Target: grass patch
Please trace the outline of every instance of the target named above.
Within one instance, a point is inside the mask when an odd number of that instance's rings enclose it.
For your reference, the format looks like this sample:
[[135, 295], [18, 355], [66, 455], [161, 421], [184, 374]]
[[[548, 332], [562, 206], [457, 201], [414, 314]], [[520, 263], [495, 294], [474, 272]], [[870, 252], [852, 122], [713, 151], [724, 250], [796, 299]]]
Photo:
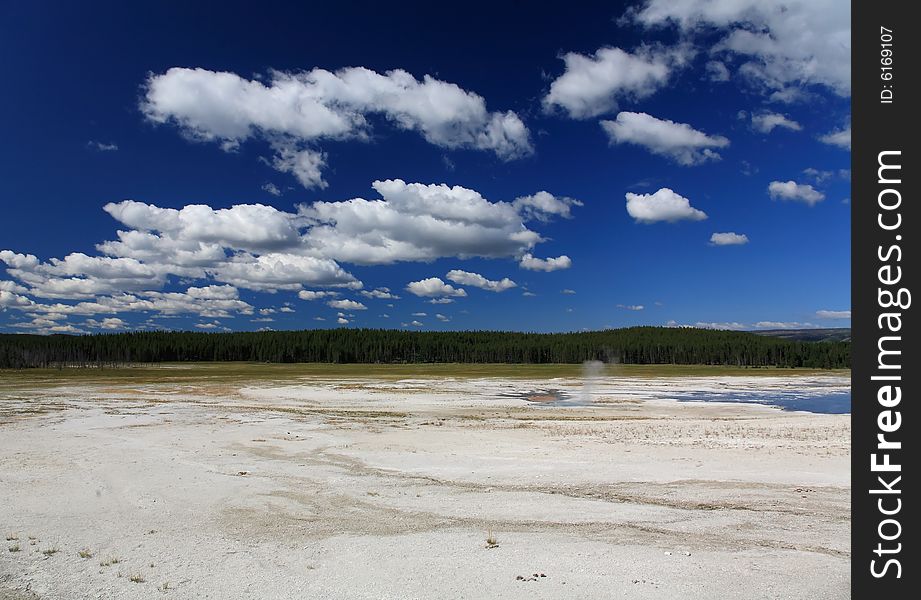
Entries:
[[20, 552], [20, 545], [18, 544], [14, 544], [8, 548], [9, 552], [14, 553], [16, 552]]
[[83, 559], [88, 559], [93, 557], [93, 553], [88, 549], [85, 548], [78, 551], [78, 556]]
[[143, 583], [146, 581], [144, 577], [140, 574], [134, 574], [128, 577], [129, 581], [130, 581], [134, 583]]
[[120, 558], [112, 556], [104, 560], [99, 563], [101, 567], [107, 567], [120, 562]]
[[60, 550], [59, 549], [55, 547], [51, 547], [46, 549], [42, 551], [42, 554], [48, 557], [50, 557], [60, 552]]

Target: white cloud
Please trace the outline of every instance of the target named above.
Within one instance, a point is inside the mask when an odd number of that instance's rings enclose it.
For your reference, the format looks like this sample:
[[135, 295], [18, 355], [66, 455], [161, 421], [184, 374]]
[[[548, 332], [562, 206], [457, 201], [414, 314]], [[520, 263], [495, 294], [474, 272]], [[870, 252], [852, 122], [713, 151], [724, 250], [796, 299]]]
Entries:
[[566, 295], [575, 295], [576, 293], [576, 291], [571, 289], [564, 289], [559, 293]]
[[261, 186], [262, 190], [276, 197], [282, 195], [282, 192], [274, 183], [268, 182]]
[[220, 321], [212, 321], [214, 322], [198, 323], [194, 325], [196, 328], [208, 330], [220, 328]]
[[329, 185], [323, 178], [322, 172], [326, 164], [327, 155], [322, 152], [310, 149], [298, 149], [288, 146], [284, 146], [279, 148], [272, 162], [272, 166], [279, 172], [292, 174], [303, 187], [324, 189]]
[[364, 296], [369, 298], [380, 299], [400, 299], [400, 296], [393, 294], [389, 288], [385, 287], [380, 287], [373, 290], [364, 290], [359, 293]]
[[490, 280], [479, 274], [460, 270], [452, 270], [447, 273], [446, 278], [451, 281], [458, 284], [471, 286], [494, 292], [501, 292], [513, 288], [518, 285], [508, 277], [501, 280]]
[[280, 211], [273, 207], [260, 204], [244, 204], [225, 209], [214, 209], [206, 205], [188, 205], [179, 210], [164, 208], [130, 200], [107, 204], [102, 208], [119, 222], [136, 230], [147, 232], [157, 231], [174, 240], [192, 240], [204, 244], [213, 243], [225, 247], [256, 252], [276, 250], [296, 245], [299, 240], [298, 226], [291, 214]]
[[779, 198], [786, 201], [795, 201], [802, 202], [810, 206], [813, 206], [825, 198], [824, 194], [816, 190], [810, 184], [799, 184], [792, 180], [787, 182], [771, 181], [768, 188], [771, 198], [775, 199]]
[[746, 325], [738, 322], [696, 322], [692, 327], [707, 329], [726, 330], [743, 330], [747, 329]]
[[436, 298], [426, 301], [431, 304], [450, 304], [454, 302], [453, 298], [443, 297], [445, 298]]
[[360, 302], [348, 299], [342, 299], [340, 300], [332, 300], [327, 302], [327, 305], [333, 308], [341, 310], [366, 310], [368, 307]]
[[836, 130], [824, 135], [820, 136], [819, 140], [823, 143], [836, 146], [840, 148], [850, 150], [851, 148], [851, 126], [849, 125], [839, 130]]
[[706, 72], [709, 80], [715, 82], [725, 82], [730, 80], [731, 76], [729, 71], [725, 64], [719, 61], [708, 61], [705, 66]]
[[442, 322], [450, 322], [451, 320], [450, 318], [442, 314], [438, 313], [436, 313], [435, 318]]
[[24, 294], [28, 292], [27, 288], [15, 282], [7, 280], [0, 280], [0, 291], [5, 291], [18, 294]]
[[769, 133], [778, 127], [788, 129], [794, 131], [800, 131], [803, 127], [797, 122], [790, 119], [783, 114], [770, 112], [761, 112], [763, 113], [752, 114], [752, 125], [754, 129], [762, 133]]
[[145, 291], [132, 294], [125, 293], [108, 296], [97, 297], [91, 301], [85, 301], [72, 304], [55, 303], [47, 304], [34, 303], [28, 307], [31, 311], [44, 314], [87, 315], [113, 314], [135, 312], [155, 312], [162, 316], [171, 316], [185, 314], [193, 314], [209, 318], [217, 318], [229, 317], [233, 313], [248, 315], [253, 314], [253, 306], [239, 299], [237, 288], [230, 286], [211, 285], [203, 287], [190, 287], [184, 292], [171, 292]]
[[531, 253], [526, 253], [520, 258], [519, 265], [522, 268], [528, 270], [550, 272], [558, 270], [567, 269], [571, 267], [572, 263], [571, 259], [566, 255], [562, 255], [558, 257], [543, 259], [535, 257]]
[[328, 297], [333, 297], [338, 296], [339, 292], [329, 291], [302, 290], [298, 292], [298, 297], [303, 300], [307, 301], [311, 301], [320, 299]]
[[5, 307], [27, 307], [33, 305], [33, 301], [26, 297], [0, 288], [0, 308]]
[[817, 318], [824, 319], [851, 319], [851, 310], [817, 310], [816, 313]]
[[673, 71], [685, 63], [689, 57], [686, 48], [663, 49], [643, 46], [633, 54], [618, 48], [607, 47], [599, 49], [590, 57], [570, 51], [561, 57], [565, 64], [565, 72], [552, 82], [548, 94], [542, 99], [545, 109], [563, 108], [571, 118], [589, 118], [615, 110], [620, 99], [641, 99], [650, 95], [665, 85]]
[[303, 241], [312, 249], [335, 260], [363, 265], [386, 264], [401, 261], [429, 261], [444, 257], [466, 258], [476, 256], [495, 258], [520, 255], [544, 239], [524, 225], [522, 217], [511, 203], [503, 202], [490, 202], [476, 191], [458, 186], [410, 183], [398, 180], [374, 181], [373, 186], [382, 196], [383, 200], [367, 200], [359, 198], [338, 202], [319, 202], [300, 208], [300, 215], [310, 227]]
[[119, 149], [117, 143], [107, 143], [96, 141], [87, 141], [87, 147], [101, 152], [107, 152], [116, 151]]
[[424, 297], [467, 297], [466, 291], [461, 288], [455, 288], [437, 277], [433, 277], [410, 283], [406, 286], [407, 291], [417, 296]]
[[[536, 259], [529, 251], [544, 239], [525, 225], [525, 219], [548, 220], [554, 216], [567, 218], [579, 201], [542, 192], [510, 202], [490, 202], [475, 191], [457, 186], [409, 184], [397, 179], [373, 183], [383, 199], [313, 203], [288, 212], [261, 204], [237, 205], [222, 209], [200, 204], [168, 208], [131, 200], [107, 204], [103, 209], [121, 224], [116, 239], [96, 244], [101, 257], [77, 252], [43, 261], [32, 255], [3, 250], [0, 259], [12, 281], [0, 282], [4, 306], [28, 307], [32, 297], [80, 301], [69, 306], [88, 315], [140, 310], [177, 314], [177, 307], [202, 316], [225, 315], [254, 308], [238, 298], [236, 289], [296, 292], [303, 301], [339, 296], [337, 291], [309, 289], [318, 287], [360, 290], [364, 285], [337, 261], [366, 265], [411, 261], [427, 262], [444, 257], [464, 259], [476, 256], [517, 259], [523, 268], [548, 271], [569, 267], [570, 258]], [[204, 308], [201, 301], [183, 293], [157, 291], [178, 281], [195, 289], [232, 289], [235, 297], [222, 308]], [[507, 277], [495, 282], [484, 278], [473, 284], [497, 291], [515, 286]], [[400, 297], [384, 287], [360, 292], [367, 298], [395, 299]], [[459, 289], [457, 294], [429, 296], [439, 302], [467, 293]]]
[[149, 77], [141, 107], [147, 118], [156, 123], [174, 123], [191, 139], [216, 142], [229, 151], [251, 137], [261, 137], [272, 142], [277, 152], [273, 164], [278, 170], [293, 173], [305, 187], [323, 187], [322, 169], [325, 165], [325, 156], [321, 151], [304, 146], [330, 139], [367, 139], [370, 134], [369, 115], [380, 114], [396, 128], [417, 132], [430, 143], [443, 148], [471, 148], [490, 151], [507, 161], [533, 152], [527, 127], [514, 112], [489, 112], [483, 97], [427, 75], [421, 81], [400, 69], [381, 74], [362, 67], [347, 68], [332, 72], [321, 69], [295, 73], [271, 72], [267, 81], [245, 79], [233, 73], [174, 67], [163, 73]]
[[215, 278], [219, 281], [247, 289], [272, 291], [277, 290], [299, 290], [304, 284], [314, 286], [335, 286], [356, 289], [361, 287], [361, 283], [331, 259], [282, 253], [270, 253], [257, 256], [242, 254], [210, 270]]
[[743, 245], [749, 243], [749, 238], [744, 234], [739, 234], [732, 232], [727, 232], [723, 233], [712, 233], [710, 240], [710, 244], [715, 246], [738, 245]]
[[104, 318], [100, 321], [93, 319], [87, 319], [84, 323], [85, 326], [96, 329], [105, 329], [110, 330], [125, 329], [128, 325], [126, 322], [119, 318], [113, 317]]
[[648, 224], [662, 221], [669, 222], [675, 222], [683, 220], [697, 221], [706, 219], [707, 215], [702, 211], [692, 207], [689, 200], [668, 188], [661, 188], [653, 194], [637, 194], [629, 192], [625, 195], [627, 202], [626, 206], [628, 214], [638, 222]]
[[427, 313], [423, 312], [415, 312], [411, 314], [411, 316], [418, 317], [424, 317], [428, 316]]
[[338, 317], [337, 319], [337, 323], [340, 324], [348, 324], [349, 322], [349, 320], [343, 317]]
[[541, 191], [532, 195], [519, 197], [512, 204], [525, 220], [549, 221], [552, 216], [558, 216], [566, 219], [571, 218], [571, 207], [576, 206], [583, 206], [582, 202], [572, 198], [555, 196], [545, 191]]
[[843, 98], [850, 95], [850, 53], [851, 29], [850, 10], [838, 0], [649, 0], [638, 10], [631, 10], [629, 16], [647, 26], [675, 25], [685, 33], [712, 36], [715, 27], [723, 37], [713, 47], [713, 54], [724, 53], [726, 60], [741, 60], [740, 72], [772, 94], [774, 100], [792, 99], [800, 89], [812, 85], [824, 86]]
[[[811, 178], [820, 184], [825, 182], [833, 176], [833, 174], [831, 171], [815, 169], [810, 167], [803, 170], [803, 173]], [[848, 176], [849, 178], [849, 171]]]
[[645, 305], [629, 305], [617, 304], [617, 308], [633, 311], [641, 311], [645, 309]]
[[711, 136], [697, 130], [686, 124], [657, 118], [645, 113], [620, 112], [614, 121], [606, 120], [601, 121], [601, 126], [607, 134], [611, 144], [634, 144], [645, 148], [654, 154], [670, 158], [679, 164], [687, 166], [696, 165], [713, 160], [720, 160], [720, 155], [712, 149], [729, 146], [729, 140], [722, 136]]

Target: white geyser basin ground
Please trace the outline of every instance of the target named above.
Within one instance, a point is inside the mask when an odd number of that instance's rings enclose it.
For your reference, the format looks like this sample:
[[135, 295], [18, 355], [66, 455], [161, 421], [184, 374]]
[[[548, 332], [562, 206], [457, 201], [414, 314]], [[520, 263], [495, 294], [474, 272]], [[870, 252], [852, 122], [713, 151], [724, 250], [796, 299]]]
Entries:
[[449, 368], [414, 377], [411, 366], [388, 373], [382, 369], [279, 370], [192, 366], [138, 370], [138, 374], [0, 373], [0, 535], [0, 599], [146, 598], [328, 598], [332, 599], [553, 598], [711, 599], [716, 598], [847, 598], [849, 594], [849, 415], [786, 411], [757, 403], [677, 402], [680, 394], [818, 394], [850, 392], [848, 374], [742, 370], [635, 373], [591, 367], [585, 374], [506, 376], [509, 369], [455, 375]]

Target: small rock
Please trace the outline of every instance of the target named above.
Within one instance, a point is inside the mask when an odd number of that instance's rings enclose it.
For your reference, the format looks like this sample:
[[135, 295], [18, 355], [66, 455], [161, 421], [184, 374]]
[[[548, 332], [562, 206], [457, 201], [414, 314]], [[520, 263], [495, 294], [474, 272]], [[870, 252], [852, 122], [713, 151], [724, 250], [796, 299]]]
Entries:
[[689, 552], [684, 552], [683, 554], [686, 556], [691, 556], [691, 553]]
[[664, 554], [667, 556], [671, 556], [672, 554], [672, 552], [668, 551], [667, 550]]

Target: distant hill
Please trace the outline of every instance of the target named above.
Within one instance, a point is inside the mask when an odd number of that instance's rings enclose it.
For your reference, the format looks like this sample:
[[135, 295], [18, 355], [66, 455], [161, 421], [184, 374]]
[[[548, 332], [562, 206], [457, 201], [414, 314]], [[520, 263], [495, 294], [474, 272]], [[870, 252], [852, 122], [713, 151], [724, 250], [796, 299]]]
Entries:
[[753, 331], [752, 333], [794, 341], [821, 342], [851, 342], [851, 328], [825, 328], [823, 329], [788, 329], [766, 330]]

